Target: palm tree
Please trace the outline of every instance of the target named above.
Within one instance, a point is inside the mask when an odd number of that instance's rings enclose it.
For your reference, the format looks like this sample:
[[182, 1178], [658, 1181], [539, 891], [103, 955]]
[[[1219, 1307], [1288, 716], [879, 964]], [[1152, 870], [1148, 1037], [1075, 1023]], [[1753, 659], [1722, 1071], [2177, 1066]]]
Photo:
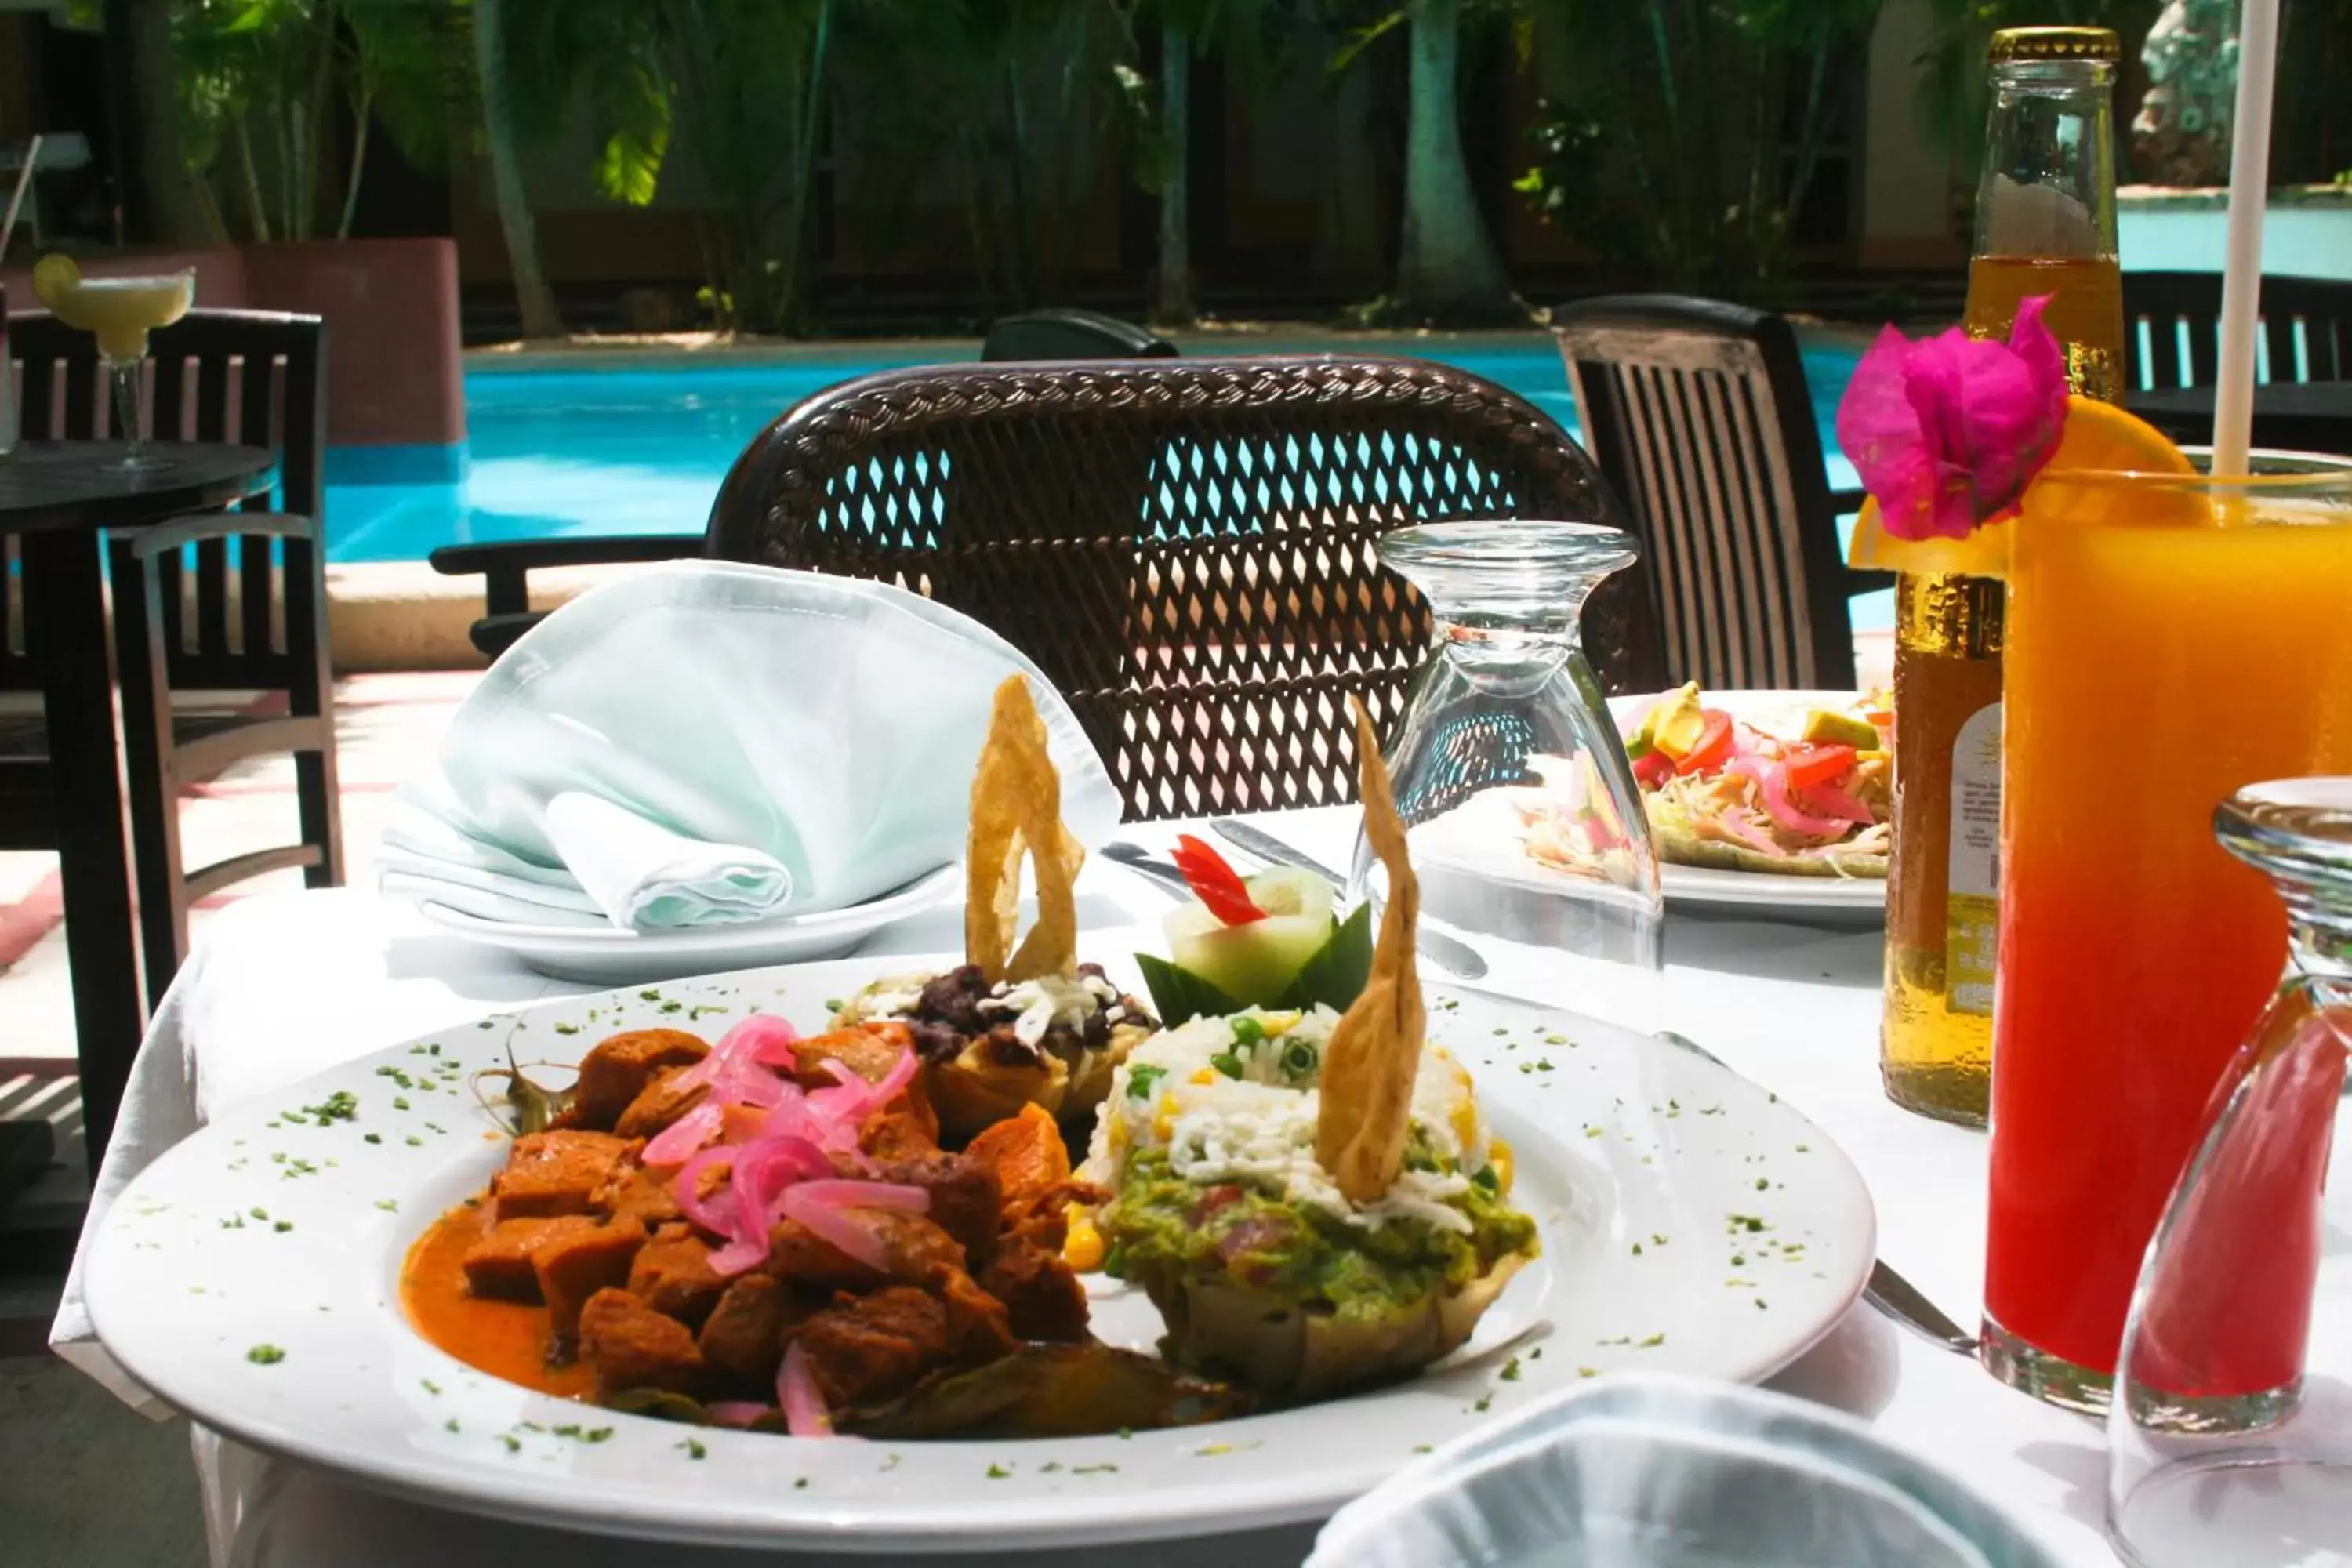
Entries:
[[902, 0], [868, 31], [859, 49], [861, 67], [891, 82], [895, 96], [887, 123], [868, 128], [866, 149], [898, 164], [910, 186], [943, 174], [958, 188], [982, 309], [988, 313], [1041, 304], [1066, 282], [1087, 233], [1084, 214], [1110, 193], [1098, 177], [1103, 153], [1135, 121], [1150, 84], [1133, 68], [1132, 16], [1124, 0]]
[[1464, 0], [1409, 0], [1411, 58], [1404, 199], [1395, 302], [1403, 314], [1419, 319], [1484, 319], [1514, 315], [1518, 308], [1475, 197], [1462, 146], [1457, 86]]
[[[1401, 28], [1409, 32], [1409, 70], [1404, 183], [1397, 280], [1385, 310], [1411, 321], [1498, 320], [1521, 314], [1474, 195], [1460, 133], [1459, 58], [1466, 0], [1408, 0], [1380, 11], [1331, 61], [1331, 70], [1341, 71], [1388, 34]], [[1362, 15], [1354, 0], [1325, 0], [1342, 16]], [[1490, 0], [1507, 6], [1525, 0]]]
[[1158, 262], [1152, 319], [1159, 322], [1181, 325], [1192, 321], [1195, 315], [1190, 258], [1189, 179], [1191, 68], [1197, 18], [1182, 5], [1170, 4], [1161, 14], [1160, 123], [1164, 150], [1159, 185]]
[[525, 189], [509, 72], [504, 0], [473, 0], [473, 36], [477, 80], [485, 141], [492, 174], [495, 203], [513, 275], [522, 334], [527, 340], [562, 337], [565, 330], [538, 255], [535, 218]]
[[723, 326], [750, 331], [802, 330], [809, 318], [816, 260], [816, 174], [819, 151], [830, 119], [830, 69], [836, 30], [845, 21], [854, 26], [870, 5], [822, 0], [657, 0], [660, 61], [683, 140], [711, 203], [697, 218], [715, 315]]

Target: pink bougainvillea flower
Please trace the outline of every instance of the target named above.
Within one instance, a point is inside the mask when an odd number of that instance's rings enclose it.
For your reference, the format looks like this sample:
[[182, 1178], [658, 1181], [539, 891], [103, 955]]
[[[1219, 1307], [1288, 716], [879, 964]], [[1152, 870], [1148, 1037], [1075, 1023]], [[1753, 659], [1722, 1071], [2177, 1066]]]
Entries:
[[2056, 448], [2063, 432], [2069, 391], [2062, 350], [2042, 319], [2051, 296], [2039, 296], [2021, 302], [2008, 343], [1970, 338], [1958, 327], [1916, 343], [1886, 327], [1862, 359], [1840, 405], [1836, 426], [1840, 444], [1877, 503], [1887, 531], [1901, 539], [1964, 538], [1979, 526], [2003, 518]]

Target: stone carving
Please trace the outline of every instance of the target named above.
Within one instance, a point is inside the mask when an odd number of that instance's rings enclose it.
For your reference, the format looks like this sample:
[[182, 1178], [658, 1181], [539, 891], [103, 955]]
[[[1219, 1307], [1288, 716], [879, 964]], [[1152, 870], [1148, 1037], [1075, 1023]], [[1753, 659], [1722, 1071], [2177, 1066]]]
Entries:
[[2237, 70], [2236, 5], [2231, 0], [2168, 0], [2147, 37], [2141, 56], [2151, 83], [2131, 129], [2140, 171], [2158, 185], [2210, 186], [2227, 183]]

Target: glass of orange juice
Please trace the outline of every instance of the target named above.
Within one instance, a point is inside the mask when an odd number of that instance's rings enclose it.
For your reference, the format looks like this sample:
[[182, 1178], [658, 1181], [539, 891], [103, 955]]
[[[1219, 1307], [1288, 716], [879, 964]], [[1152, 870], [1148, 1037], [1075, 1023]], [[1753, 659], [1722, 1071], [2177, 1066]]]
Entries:
[[[2133, 1286], [2152, 1232], [2202, 1130], [2215, 1084], [2280, 983], [2288, 952], [2285, 916], [2260, 876], [2217, 846], [2210, 826], [2216, 805], [2255, 781], [2352, 772], [2352, 464], [2323, 458], [2257, 453], [2252, 476], [2217, 479], [2192, 453], [2189, 473], [2045, 470], [2011, 528], [2006, 663], [1984, 1362], [1999, 1377], [2042, 1398], [2083, 1410], [2105, 1410]], [[2263, 1302], [2248, 1300], [2240, 1328], [2261, 1340]]]

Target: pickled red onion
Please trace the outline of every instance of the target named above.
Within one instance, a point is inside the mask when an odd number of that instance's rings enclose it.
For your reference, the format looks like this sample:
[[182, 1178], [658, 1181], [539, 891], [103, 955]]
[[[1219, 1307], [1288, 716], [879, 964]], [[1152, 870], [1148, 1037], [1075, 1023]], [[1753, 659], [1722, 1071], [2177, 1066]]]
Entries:
[[857, 1136], [863, 1119], [829, 1118], [813, 1099], [789, 1095], [768, 1115], [758, 1134], [762, 1138], [790, 1135], [803, 1137], [834, 1153], [857, 1158]]
[[853, 1260], [881, 1272], [888, 1272], [889, 1255], [880, 1237], [848, 1211], [857, 1208], [882, 1209], [918, 1214], [929, 1211], [929, 1194], [923, 1188], [880, 1183], [834, 1180], [804, 1182], [785, 1191], [781, 1206], [782, 1215], [796, 1222]]
[[1727, 830], [1748, 846], [1764, 853], [1778, 856], [1786, 854], [1765, 830], [1748, 820], [1742, 811], [1727, 810], [1719, 814], [1716, 820]]
[[722, 1279], [740, 1274], [764, 1261], [769, 1252], [768, 1229], [777, 1213], [779, 1199], [794, 1183], [833, 1174], [833, 1164], [822, 1148], [796, 1135], [761, 1140], [739, 1148], [730, 1174], [733, 1221], [728, 1244], [711, 1255], [708, 1265]]
[[640, 1159], [647, 1167], [672, 1166], [684, 1163], [720, 1131], [723, 1116], [721, 1106], [707, 1099], [647, 1142]]
[[1834, 784], [1824, 784], [1791, 791], [1791, 797], [1805, 809], [1859, 826], [1869, 826], [1876, 820], [1870, 808], [1851, 793]]
[[699, 1226], [721, 1236], [731, 1235], [733, 1228], [733, 1198], [730, 1191], [722, 1187], [707, 1199], [699, 1193], [699, 1179], [706, 1170], [721, 1162], [731, 1163], [740, 1152], [723, 1146], [702, 1150], [689, 1158], [677, 1173], [673, 1183], [673, 1194], [685, 1216]]
[[673, 1083], [679, 1090], [703, 1084], [740, 1084], [771, 1075], [747, 1073], [744, 1069], [761, 1064], [794, 1067], [796, 1059], [792, 1047], [801, 1037], [787, 1020], [772, 1015], [754, 1014], [731, 1027], [699, 1062], [687, 1068]]
[[827, 1059], [822, 1066], [836, 1079], [835, 1086], [813, 1091], [809, 1097], [812, 1106], [859, 1124], [871, 1110], [880, 1108], [907, 1088], [914, 1077], [919, 1065], [912, 1048], [905, 1048], [884, 1078], [870, 1084], [838, 1059]]
[[766, 1414], [772, 1406], [751, 1401], [720, 1401], [705, 1405], [704, 1411], [713, 1425], [730, 1427], [745, 1427]]
[[831, 1413], [815, 1382], [803, 1348], [796, 1342], [788, 1348], [779, 1372], [777, 1384], [778, 1400], [784, 1412], [789, 1434], [801, 1437], [823, 1437], [834, 1435]]
[[793, 1190], [803, 1202], [834, 1208], [851, 1206], [921, 1214], [929, 1211], [931, 1194], [924, 1188], [909, 1184], [832, 1178], [806, 1181]]
[[[836, 1060], [824, 1063], [837, 1083], [812, 1095], [766, 1071], [749, 1057], [780, 1051], [792, 1059], [790, 1025], [753, 1032], [747, 1019], [688, 1073], [708, 1071], [709, 1098], [649, 1142], [644, 1157], [650, 1165], [682, 1162], [672, 1184], [680, 1211], [697, 1226], [723, 1238], [709, 1265], [721, 1278], [740, 1274], [766, 1260], [770, 1229], [780, 1217], [793, 1217], [845, 1254], [878, 1269], [887, 1266], [887, 1253], [869, 1227], [842, 1211], [852, 1206], [927, 1212], [929, 1197], [922, 1188], [838, 1178], [839, 1160], [865, 1168], [856, 1142], [866, 1115], [903, 1090], [919, 1068], [914, 1052], [906, 1048], [879, 1082], [869, 1084]], [[706, 1196], [700, 1190], [704, 1174], [724, 1162], [730, 1167], [727, 1186]], [[726, 1132], [730, 1121], [761, 1109], [769, 1111], [753, 1133]], [[721, 1133], [739, 1142], [706, 1147], [711, 1137]]]
[[1842, 820], [1809, 815], [1790, 801], [1786, 782], [1786, 770], [1782, 764], [1745, 754], [1733, 757], [1726, 768], [1757, 783], [1766, 812], [1781, 826], [1792, 832], [1813, 837], [1835, 837], [1843, 836], [1849, 824]]

